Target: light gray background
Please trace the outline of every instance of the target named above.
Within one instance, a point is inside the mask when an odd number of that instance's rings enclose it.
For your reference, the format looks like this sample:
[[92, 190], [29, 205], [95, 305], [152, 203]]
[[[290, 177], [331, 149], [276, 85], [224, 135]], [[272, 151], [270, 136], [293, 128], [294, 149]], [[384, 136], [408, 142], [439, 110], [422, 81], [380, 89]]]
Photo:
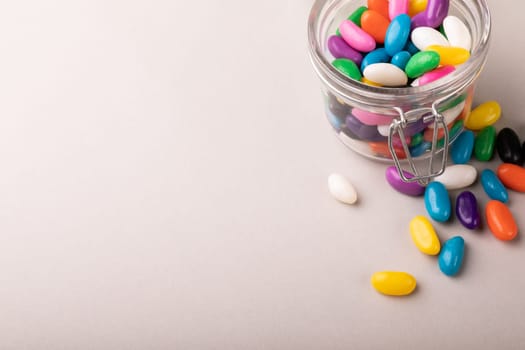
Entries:
[[[468, 244], [462, 275], [450, 279], [439, 272], [436, 259], [420, 254], [411, 242], [406, 226], [413, 215], [424, 214], [423, 201], [396, 194], [383, 180], [385, 166], [362, 159], [338, 142], [324, 117], [319, 85], [306, 54], [306, 21], [311, 2], [306, 0], [226, 1], [136, 0], [3, 0], [0, 12], [0, 349], [227, 349], [524, 349], [525, 249], [523, 237], [512, 243], [498, 242], [486, 229], [478, 233], [467, 232], [458, 222], [436, 226], [442, 239], [461, 234]], [[504, 118], [497, 126], [512, 125], [525, 137], [525, 111], [522, 22], [524, 5], [512, 0], [492, 1], [493, 41], [489, 61], [478, 85], [476, 102], [494, 98], [502, 103]], [[368, 283], [372, 272], [387, 269], [405, 270], [418, 277], [418, 291], [408, 299], [379, 296]], [[352, 180], [359, 192], [359, 206], [339, 205], [327, 192], [326, 179], [331, 172], [342, 172]], [[525, 231], [525, 195], [511, 193], [511, 209]], [[475, 189], [482, 204], [487, 201], [478, 184]]]

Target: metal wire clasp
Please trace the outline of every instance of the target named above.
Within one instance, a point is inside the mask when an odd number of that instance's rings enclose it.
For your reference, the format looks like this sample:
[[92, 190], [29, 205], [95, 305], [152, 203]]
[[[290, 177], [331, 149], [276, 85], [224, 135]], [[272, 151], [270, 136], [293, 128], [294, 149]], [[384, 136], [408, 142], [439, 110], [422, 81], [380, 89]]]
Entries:
[[[405, 113], [401, 108], [396, 107], [394, 108], [399, 115], [399, 119], [394, 119], [390, 126], [389, 130], [388, 143], [389, 149], [401, 178], [405, 182], [417, 182], [425, 186], [434, 177], [441, 175], [445, 170], [447, 159], [449, 140], [449, 132], [443, 116], [438, 110], [437, 106], [438, 102], [435, 102], [431, 108], [427, 107], [411, 110]], [[410, 153], [409, 146], [406, 141], [405, 134], [405, 129], [411, 124], [416, 122], [422, 117], [424, 123], [429, 123], [433, 120], [433, 131], [430, 155], [428, 159], [428, 172], [422, 172], [418, 167]], [[398, 155], [394, 146], [394, 136], [398, 134], [411, 171], [414, 176], [409, 178], [405, 175]], [[436, 154], [442, 152], [443, 154], [439, 170], [434, 170], [434, 165]], [[439, 127], [444, 130], [443, 142], [443, 148], [437, 148]]]

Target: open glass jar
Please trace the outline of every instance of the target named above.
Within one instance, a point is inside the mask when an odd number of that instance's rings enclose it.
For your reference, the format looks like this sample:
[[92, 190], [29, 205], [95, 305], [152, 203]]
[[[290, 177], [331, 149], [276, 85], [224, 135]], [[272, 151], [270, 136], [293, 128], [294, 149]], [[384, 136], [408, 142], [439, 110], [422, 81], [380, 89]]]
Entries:
[[431, 166], [427, 174], [417, 173], [415, 178], [406, 181], [416, 181], [427, 180], [442, 173], [445, 166], [448, 146], [462, 130], [462, 120], [470, 113], [475, 83], [486, 61], [489, 46], [490, 30], [490, 14], [485, 0], [450, 0], [449, 15], [457, 16], [465, 23], [472, 36], [472, 46], [470, 59], [445, 77], [423, 86], [414, 87], [390, 88], [373, 86], [348, 78], [332, 66], [332, 57], [327, 47], [328, 38], [335, 33], [338, 26], [351, 13], [360, 6], [366, 5], [366, 0], [316, 0], [310, 14], [308, 26], [309, 49], [312, 63], [321, 83], [325, 106], [325, 112], [332, 126], [343, 143], [360, 154], [372, 159], [395, 162], [399, 169], [404, 160], [415, 170], [413, 164], [419, 160], [431, 160], [437, 154], [442, 154], [442, 166], [436, 170]]

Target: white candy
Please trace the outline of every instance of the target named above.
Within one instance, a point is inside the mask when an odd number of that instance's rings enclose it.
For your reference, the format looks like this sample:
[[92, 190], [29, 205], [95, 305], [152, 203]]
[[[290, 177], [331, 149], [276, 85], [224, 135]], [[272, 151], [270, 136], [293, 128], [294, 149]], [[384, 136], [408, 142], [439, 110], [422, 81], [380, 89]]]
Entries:
[[341, 202], [348, 204], [354, 204], [357, 200], [357, 194], [355, 189], [351, 183], [343, 176], [339, 174], [331, 174], [328, 179], [328, 184], [329, 190], [333, 197], [334, 197]]
[[398, 67], [390, 63], [374, 63], [376, 64], [371, 64], [366, 67], [363, 73], [366, 79], [377, 83], [383, 86], [391, 87], [394, 86], [402, 86], [407, 84], [408, 78], [405, 72]]
[[[448, 125], [454, 121], [462, 112], [464, 108], [466, 101], [463, 101], [457, 105], [441, 113], [444, 118], [444, 121], [446, 125]], [[434, 123], [431, 123], [428, 127], [432, 129], [434, 128]]]
[[390, 132], [390, 125], [378, 125], [377, 128], [380, 135], [388, 137]]
[[420, 82], [419, 78], [415, 79], [411, 84], [412, 87], [417, 87], [419, 86], [419, 82]]
[[476, 180], [477, 176], [477, 172], [476, 168], [470, 165], [464, 164], [448, 165], [443, 174], [433, 179], [435, 181], [441, 182], [448, 190], [452, 190], [464, 188], [469, 186], [473, 184]]
[[411, 39], [413, 43], [419, 50], [424, 51], [428, 47], [432, 45], [436, 45], [448, 47], [451, 46], [449, 42], [440, 32], [433, 28], [429, 27], [418, 27], [413, 30], [411, 35]]
[[471, 49], [472, 40], [471, 35], [467, 27], [458, 17], [452, 16], [448, 16], [443, 20], [443, 25], [444, 31], [446, 35], [451, 46], [456, 47], [460, 47], [470, 51]]

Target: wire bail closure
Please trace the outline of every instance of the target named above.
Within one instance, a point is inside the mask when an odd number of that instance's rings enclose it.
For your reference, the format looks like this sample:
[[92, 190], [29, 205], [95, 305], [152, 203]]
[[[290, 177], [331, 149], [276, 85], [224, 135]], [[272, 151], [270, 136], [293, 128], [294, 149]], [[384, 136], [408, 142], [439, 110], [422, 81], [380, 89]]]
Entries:
[[[394, 119], [390, 126], [389, 130], [388, 143], [389, 149], [401, 179], [406, 183], [417, 182], [422, 185], [426, 185], [435, 177], [441, 175], [445, 171], [449, 144], [449, 131], [445, 123], [443, 115], [439, 112], [437, 107], [438, 101], [435, 101], [431, 108], [427, 107], [411, 110], [405, 113], [401, 108], [397, 107], [394, 108], [399, 115], [399, 119]], [[413, 158], [410, 153], [408, 144], [407, 144], [404, 130], [411, 124], [416, 122], [423, 117], [423, 122], [427, 123], [433, 120], [433, 131], [432, 144], [430, 154], [428, 161], [428, 171], [425, 173], [420, 173]], [[393, 142], [395, 134], [398, 134], [408, 163], [410, 167], [413, 177], [409, 178], [405, 176], [400, 160], [395, 150]], [[440, 168], [437, 170], [434, 169], [434, 162], [436, 154], [443, 151], [443, 155]], [[439, 128], [443, 128], [444, 132], [443, 141], [444, 141], [443, 148], [438, 149], [437, 145]]]

